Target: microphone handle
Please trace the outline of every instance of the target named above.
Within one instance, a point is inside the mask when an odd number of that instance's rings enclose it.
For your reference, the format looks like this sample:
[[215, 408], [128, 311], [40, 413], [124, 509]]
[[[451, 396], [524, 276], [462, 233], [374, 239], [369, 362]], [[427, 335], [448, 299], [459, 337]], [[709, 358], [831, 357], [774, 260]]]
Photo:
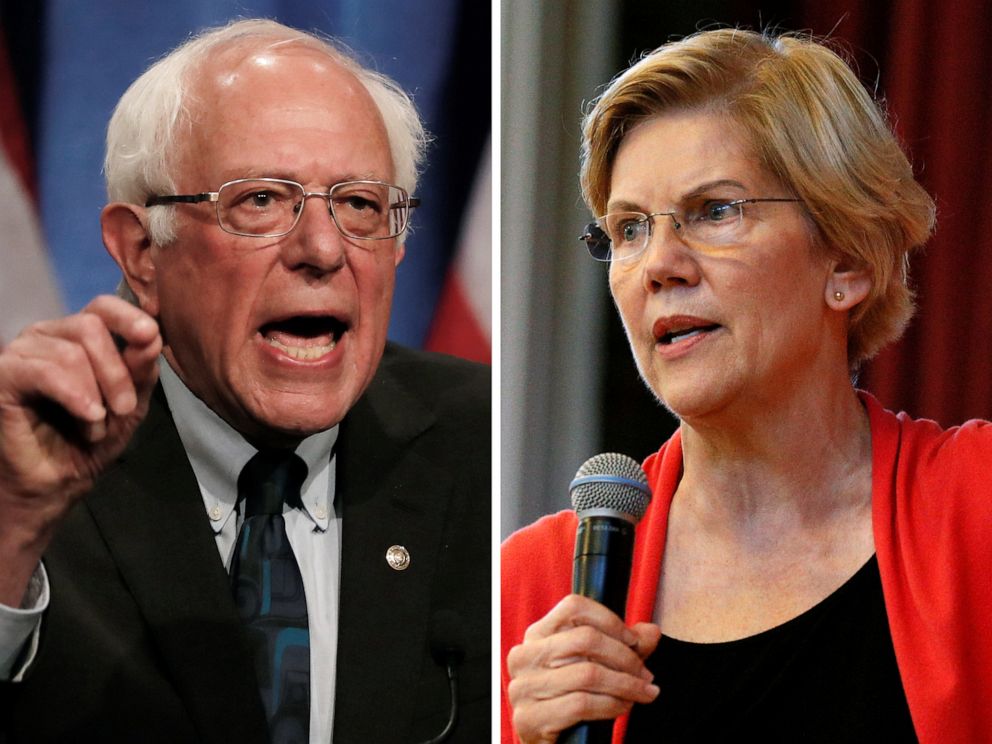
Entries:
[[611, 744], [614, 720], [600, 720], [580, 723], [562, 732], [557, 740], [558, 744]]
[[[607, 607], [620, 617], [624, 617], [629, 583], [633, 550], [635, 525], [625, 519], [616, 517], [597, 516], [580, 519], [576, 537], [576, 543], [573, 567], [573, 593], [591, 598]], [[581, 722], [559, 734], [558, 744], [610, 744], [614, 720]]]
[[581, 519], [577, 528], [573, 570], [572, 592], [588, 597], [604, 605], [620, 617], [624, 617], [630, 577], [634, 541], [635, 525], [620, 517], [596, 516]]

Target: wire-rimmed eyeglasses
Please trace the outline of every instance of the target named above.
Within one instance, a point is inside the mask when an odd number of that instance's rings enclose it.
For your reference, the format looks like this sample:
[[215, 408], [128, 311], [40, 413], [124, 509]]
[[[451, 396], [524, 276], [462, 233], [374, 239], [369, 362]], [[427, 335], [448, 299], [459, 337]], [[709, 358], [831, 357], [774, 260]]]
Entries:
[[592, 257], [600, 261], [625, 261], [638, 257], [648, 246], [653, 230], [653, 218], [661, 216], [669, 217], [676, 232], [686, 243], [713, 246], [733, 245], [742, 235], [745, 223], [747, 205], [761, 203], [802, 202], [801, 198], [742, 198], [730, 201], [707, 200], [683, 210], [649, 213], [626, 211], [609, 213], [588, 224], [579, 239], [585, 243]]
[[292, 231], [298, 224], [306, 198], [312, 197], [326, 200], [330, 214], [339, 231], [347, 237], [360, 240], [384, 240], [399, 236], [408, 227], [410, 211], [420, 205], [420, 200], [411, 196], [401, 187], [375, 180], [357, 180], [340, 182], [331, 186], [328, 192], [308, 192], [302, 184], [290, 180], [274, 178], [234, 179], [221, 185], [217, 191], [188, 195], [153, 195], [147, 199], [145, 207], [178, 203], [213, 202], [218, 222], [223, 231], [239, 236], [272, 238], [281, 237]]

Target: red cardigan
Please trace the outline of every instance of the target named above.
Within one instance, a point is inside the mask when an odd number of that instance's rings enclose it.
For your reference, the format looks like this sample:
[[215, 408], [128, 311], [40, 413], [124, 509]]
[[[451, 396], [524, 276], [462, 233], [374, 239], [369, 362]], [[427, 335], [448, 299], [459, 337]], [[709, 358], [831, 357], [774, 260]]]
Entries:
[[[944, 431], [936, 423], [886, 411], [871, 395], [862, 394], [871, 426], [873, 530], [886, 607], [897, 663], [916, 732], [921, 742], [960, 743], [992, 742], [992, 424], [978, 420]], [[517, 742], [510, 725], [511, 713], [506, 696], [507, 675], [505, 657], [510, 648], [520, 642], [527, 627], [548, 612], [570, 589], [576, 518], [570, 510], [543, 518], [509, 537], [502, 549], [502, 701], [502, 743]], [[664, 551], [668, 512], [682, 469], [681, 435], [677, 433], [644, 463], [653, 492], [653, 501], [637, 529], [631, 585], [626, 616], [629, 623], [652, 620]], [[622, 716], [614, 730], [613, 744], [621, 744], [628, 720]]]

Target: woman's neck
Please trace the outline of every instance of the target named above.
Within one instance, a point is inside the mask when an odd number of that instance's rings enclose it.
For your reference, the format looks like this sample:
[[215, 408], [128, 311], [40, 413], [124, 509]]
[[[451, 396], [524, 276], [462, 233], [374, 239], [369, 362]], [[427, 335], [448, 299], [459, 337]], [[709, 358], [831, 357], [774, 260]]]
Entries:
[[682, 421], [684, 471], [679, 494], [690, 494], [696, 508], [721, 520], [734, 517], [725, 524], [744, 526], [750, 522], [785, 519], [816, 520], [835, 512], [864, 507], [870, 502], [871, 440], [867, 414], [848, 381], [831, 386], [809, 385], [765, 401], [752, 401], [748, 407], [720, 412], [720, 420]]

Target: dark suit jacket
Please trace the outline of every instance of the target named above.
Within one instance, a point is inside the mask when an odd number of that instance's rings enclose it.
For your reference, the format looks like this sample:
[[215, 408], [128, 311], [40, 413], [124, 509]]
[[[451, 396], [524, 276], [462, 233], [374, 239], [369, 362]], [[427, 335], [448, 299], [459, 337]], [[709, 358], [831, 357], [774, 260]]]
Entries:
[[[40, 650], [24, 682], [2, 685], [3, 725], [8, 741], [264, 742], [267, 731], [250, 655], [192, 469], [182, 447], [163, 394], [157, 390], [148, 415], [127, 450], [62, 524], [45, 558], [52, 589], [51, 605], [43, 620]], [[342, 422], [338, 443], [337, 495], [343, 512], [341, 581], [334, 742], [364, 744], [421, 742], [443, 730], [450, 707], [446, 671], [433, 660], [427, 646], [433, 617], [445, 607], [460, 615], [466, 657], [460, 668], [460, 720], [452, 741], [477, 743], [490, 739], [490, 394], [487, 368], [390, 346], [371, 387]], [[388, 547], [406, 546], [412, 558], [408, 570], [396, 572], [384, 560]]]

